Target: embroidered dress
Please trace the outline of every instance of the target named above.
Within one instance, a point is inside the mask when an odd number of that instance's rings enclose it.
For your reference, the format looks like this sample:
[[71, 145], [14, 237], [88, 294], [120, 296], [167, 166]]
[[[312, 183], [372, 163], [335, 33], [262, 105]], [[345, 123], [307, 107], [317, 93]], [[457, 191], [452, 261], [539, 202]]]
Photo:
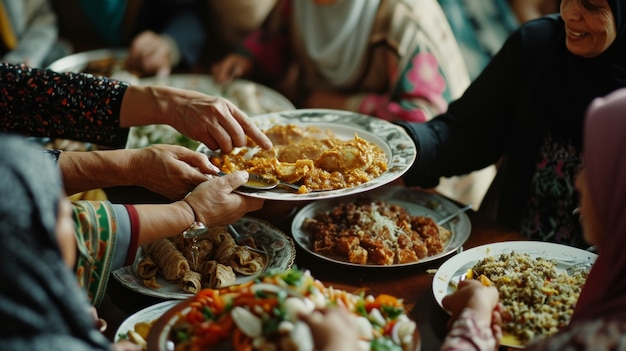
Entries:
[[71, 73], [57, 73], [53, 71], [29, 68], [24, 65], [14, 65], [0, 62], [0, 132], [14, 132], [30, 136], [68, 139], [91, 142], [99, 145], [121, 148], [125, 146], [129, 129], [119, 127], [119, 117], [122, 99], [129, 84], [115, 80], [90, 75]]
[[76, 273], [79, 284], [87, 293], [88, 297], [94, 305], [98, 306], [104, 296], [111, 271], [113, 255], [116, 249], [118, 231], [115, 213], [110, 202], [77, 201], [72, 203], [73, 207], [77, 239], [78, 254], [76, 266]]
[[575, 176], [580, 168], [581, 162], [580, 154], [571, 143], [560, 143], [548, 136], [540, 152], [537, 168], [531, 181], [531, 188], [526, 211], [522, 220], [520, 232], [530, 239], [560, 243], [584, 248], [588, 246], [584, 241], [578, 217], [572, 216], [572, 211], [578, 206], [577, 195], [574, 185]]

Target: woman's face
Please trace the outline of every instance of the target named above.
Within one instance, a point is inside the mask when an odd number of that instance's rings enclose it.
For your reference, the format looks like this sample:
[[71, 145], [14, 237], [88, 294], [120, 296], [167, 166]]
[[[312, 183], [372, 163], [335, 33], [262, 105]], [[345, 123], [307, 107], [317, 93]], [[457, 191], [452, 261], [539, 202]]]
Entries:
[[74, 265], [76, 260], [76, 238], [74, 232], [74, 224], [72, 216], [72, 209], [71, 204], [66, 197], [62, 196], [59, 205], [59, 209], [56, 227], [56, 235], [59, 246], [64, 261], [71, 269]]
[[583, 231], [585, 240], [591, 245], [598, 246], [599, 241], [602, 239], [603, 231], [595, 209], [592, 203], [591, 195], [587, 183], [585, 170], [583, 168], [575, 179], [575, 186], [579, 194], [579, 209], [581, 220], [581, 224]]
[[616, 37], [616, 26], [613, 14], [607, 0], [562, 0], [560, 10], [561, 16], [565, 23], [566, 39], [566, 44], [567, 48], [572, 54], [583, 57], [588, 58], [596, 57], [605, 51], [612, 43]]

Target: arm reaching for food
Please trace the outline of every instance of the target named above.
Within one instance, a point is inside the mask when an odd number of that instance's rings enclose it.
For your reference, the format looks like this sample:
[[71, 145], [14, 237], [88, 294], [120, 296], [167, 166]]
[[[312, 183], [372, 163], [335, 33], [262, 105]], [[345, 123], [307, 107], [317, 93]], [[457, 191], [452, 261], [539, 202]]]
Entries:
[[108, 150], [81, 152], [64, 151], [59, 155], [58, 164], [62, 174], [65, 188], [68, 195], [92, 189], [103, 188], [114, 186], [140, 186], [173, 200], [180, 200], [196, 186], [208, 179], [207, 174], [215, 174], [219, 171], [208, 159], [205, 155], [177, 145], [154, 145], [140, 149]]
[[199, 92], [162, 86], [129, 86], [122, 102], [120, 117], [120, 127], [126, 127], [153, 124], [169, 124], [183, 134], [195, 140], [202, 142], [211, 149], [219, 149], [227, 153], [231, 151], [236, 147], [246, 146], [247, 136], [263, 149], [270, 149], [272, 144], [265, 134], [235, 105], [223, 98], [206, 95]]

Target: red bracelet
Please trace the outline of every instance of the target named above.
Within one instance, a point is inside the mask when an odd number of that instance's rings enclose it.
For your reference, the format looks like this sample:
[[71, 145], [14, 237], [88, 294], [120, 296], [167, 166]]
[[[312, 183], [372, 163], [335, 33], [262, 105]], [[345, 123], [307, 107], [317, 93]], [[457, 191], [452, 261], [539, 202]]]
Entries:
[[131, 231], [131, 238], [129, 248], [126, 259], [125, 265], [132, 265], [135, 259], [137, 253], [140, 229], [140, 223], [138, 214], [136, 209], [133, 205], [125, 204], [124, 205], [128, 212], [130, 221]]

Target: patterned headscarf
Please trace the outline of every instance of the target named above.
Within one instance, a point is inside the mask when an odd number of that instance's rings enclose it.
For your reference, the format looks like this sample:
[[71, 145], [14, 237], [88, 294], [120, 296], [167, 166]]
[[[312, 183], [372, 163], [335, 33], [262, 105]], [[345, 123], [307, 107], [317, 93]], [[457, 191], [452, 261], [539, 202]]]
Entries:
[[96, 329], [89, 311], [90, 305], [83, 291], [78, 288], [76, 277], [63, 261], [55, 233], [59, 200], [62, 195], [62, 185], [59, 173], [51, 161], [45, 157], [41, 148], [36, 147], [21, 137], [9, 135], [0, 135], [0, 208], [0, 292], [0, 350], [109, 350], [111, 346], [107, 339]]
[[576, 306], [572, 321], [584, 319], [603, 318], [617, 318], [626, 319], [626, 258], [623, 251], [626, 246], [626, 88], [613, 92], [606, 97], [594, 100], [587, 114], [584, 136], [584, 151], [586, 180], [592, 203], [602, 227], [603, 231], [597, 240], [599, 255], [589, 275]]

